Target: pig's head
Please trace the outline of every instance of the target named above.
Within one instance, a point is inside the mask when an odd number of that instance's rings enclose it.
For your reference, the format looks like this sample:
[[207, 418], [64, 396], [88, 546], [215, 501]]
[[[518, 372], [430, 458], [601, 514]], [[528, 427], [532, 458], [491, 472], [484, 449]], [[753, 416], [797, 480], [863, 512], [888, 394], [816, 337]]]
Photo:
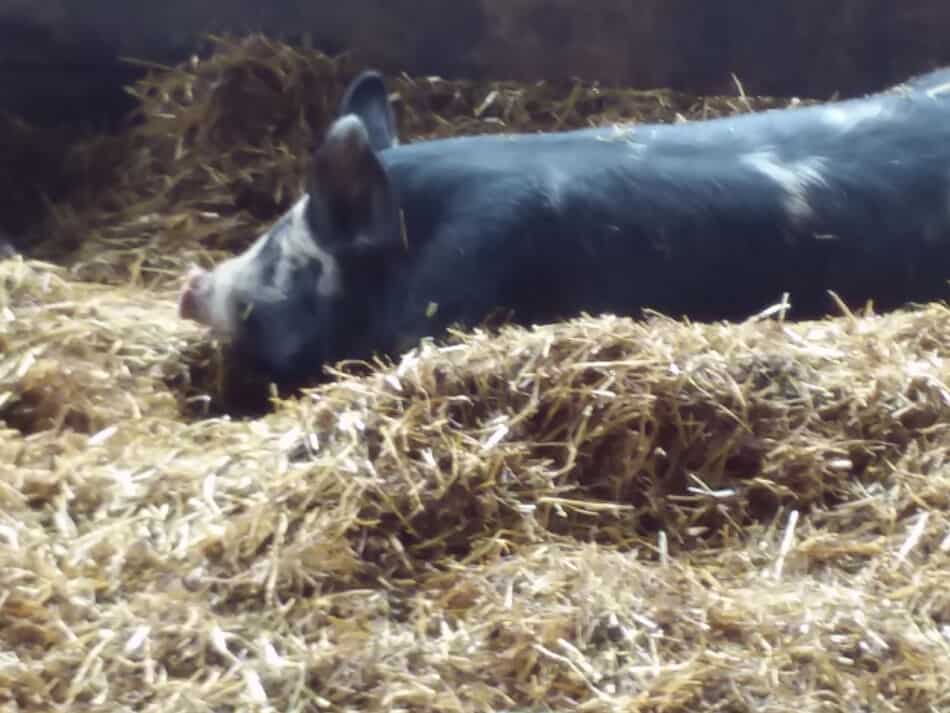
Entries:
[[355, 78], [342, 99], [339, 115], [312, 157], [307, 193], [247, 250], [207, 271], [194, 266], [186, 277], [179, 301], [180, 316], [209, 326], [213, 334], [230, 342], [238, 358], [277, 381], [290, 381], [317, 374], [322, 365], [348, 356], [365, 328], [373, 300], [372, 289], [382, 289], [376, 282], [384, 273], [386, 257], [401, 243], [399, 208], [384, 167], [376, 153], [397, 143], [393, 119], [382, 78], [372, 71]]

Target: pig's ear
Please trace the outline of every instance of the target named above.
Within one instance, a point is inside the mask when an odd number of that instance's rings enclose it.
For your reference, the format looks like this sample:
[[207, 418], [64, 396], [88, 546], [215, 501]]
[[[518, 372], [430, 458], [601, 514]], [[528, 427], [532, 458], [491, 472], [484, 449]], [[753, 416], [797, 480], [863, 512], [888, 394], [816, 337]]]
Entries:
[[367, 130], [370, 144], [375, 151], [381, 151], [399, 143], [393, 115], [383, 78], [377, 71], [365, 71], [352, 80], [345, 92], [340, 103], [339, 117], [354, 114], [360, 118]]
[[315, 152], [309, 178], [309, 203], [307, 213], [308, 220], [320, 244], [341, 256], [370, 254], [399, 245], [401, 238], [401, 224], [398, 205], [386, 171], [372, 147], [367, 129], [357, 115], [349, 114], [338, 119], [332, 124], [323, 143]]

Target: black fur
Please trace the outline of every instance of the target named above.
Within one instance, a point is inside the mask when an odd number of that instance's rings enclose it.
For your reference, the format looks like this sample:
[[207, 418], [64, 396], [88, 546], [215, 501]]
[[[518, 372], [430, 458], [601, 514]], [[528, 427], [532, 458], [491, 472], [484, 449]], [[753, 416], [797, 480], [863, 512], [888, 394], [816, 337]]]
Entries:
[[[282, 312], [262, 339], [249, 323], [235, 339], [277, 378], [316, 375], [327, 361], [396, 353], [424, 335], [439, 335], [450, 324], [475, 325], [497, 309], [508, 309], [518, 323], [549, 322], [584, 312], [638, 315], [644, 307], [695, 319], [742, 319], [790, 293], [793, 317], [819, 316], [834, 308], [828, 289], [855, 305], [871, 299], [879, 309], [946, 297], [950, 266], [950, 93], [938, 90], [950, 80], [950, 70], [940, 70], [879, 94], [830, 105], [773, 111], [677, 125], [650, 125], [510, 136], [476, 136], [397, 145], [385, 88], [378, 74], [365, 72], [349, 87], [339, 112], [358, 116], [366, 130], [342, 117], [314, 156], [307, 221], [312, 240], [339, 262], [342, 294], [316, 304], [313, 281], [300, 279], [291, 289], [310, 296], [269, 305], [270, 312]], [[241, 288], [253, 296], [253, 284]]]

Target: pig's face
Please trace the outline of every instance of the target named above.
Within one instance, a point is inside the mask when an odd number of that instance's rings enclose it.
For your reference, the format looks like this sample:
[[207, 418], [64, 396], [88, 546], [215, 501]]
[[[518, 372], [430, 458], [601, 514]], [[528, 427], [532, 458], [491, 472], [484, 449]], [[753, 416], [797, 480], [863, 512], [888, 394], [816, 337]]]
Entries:
[[186, 277], [179, 301], [180, 316], [208, 326], [214, 335], [230, 341], [238, 357], [278, 381], [291, 380], [345, 354], [366, 316], [365, 273], [375, 257], [382, 261], [390, 245], [399, 240], [398, 209], [377, 152], [393, 144], [392, 119], [383, 85], [377, 74], [366, 73], [353, 82], [343, 101], [343, 116], [335, 121], [314, 156], [309, 178], [309, 192], [247, 250], [207, 271], [194, 266]]
[[302, 359], [311, 358], [320, 361], [326, 358], [330, 346], [323, 343], [335, 332], [332, 316], [340, 307], [343, 284], [338, 260], [320, 246], [306, 216], [309, 197], [304, 197], [245, 252], [221, 263], [209, 272], [193, 266], [179, 300], [180, 316], [208, 326], [214, 336], [229, 341], [242, 358], [250, 359], [253, 366], [281, 378]]

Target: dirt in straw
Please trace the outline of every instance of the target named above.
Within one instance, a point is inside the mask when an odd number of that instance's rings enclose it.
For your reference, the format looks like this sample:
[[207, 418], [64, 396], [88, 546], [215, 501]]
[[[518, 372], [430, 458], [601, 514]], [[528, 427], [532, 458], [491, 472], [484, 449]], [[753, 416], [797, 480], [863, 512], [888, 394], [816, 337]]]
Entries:
[[[837, 319], [791, 325], [774, 314], [731, 326], [602, 317], [537, 328], [456, 334], [451, 345], [424, 344], [393, 364], [338, 378], [275, 402], [266, 414], [236, 419], [239, 395], [252, 407], [267, 395], [228, 382], [229, 367], [199, 329], [175, 317], [174, 291], [184, 266], [240, 249], [296, 196], [314, 133], [326, 125], [345, 82], [360, 68], [258, 37], [221, 41], [210, 59], [155, 72], [138, 86], [140, 115], [121, 136], [80, 145], [68, 158], [109, 191], [82, 189], [56, 203], [43, 235], [47, 261], [0, 261], [0, 703], [20, 710], [723, 711], [950, 710], [950, 390], [950, 310], [937, 304], [882, 316], [845, 314]], [[784, 104], [776, 99], [710, 98], [576, 86], [455, 83], [393, 77], [401, 133], [408, 138], [502, 130], [558, 129], [617, 120], [672, 121]]]

